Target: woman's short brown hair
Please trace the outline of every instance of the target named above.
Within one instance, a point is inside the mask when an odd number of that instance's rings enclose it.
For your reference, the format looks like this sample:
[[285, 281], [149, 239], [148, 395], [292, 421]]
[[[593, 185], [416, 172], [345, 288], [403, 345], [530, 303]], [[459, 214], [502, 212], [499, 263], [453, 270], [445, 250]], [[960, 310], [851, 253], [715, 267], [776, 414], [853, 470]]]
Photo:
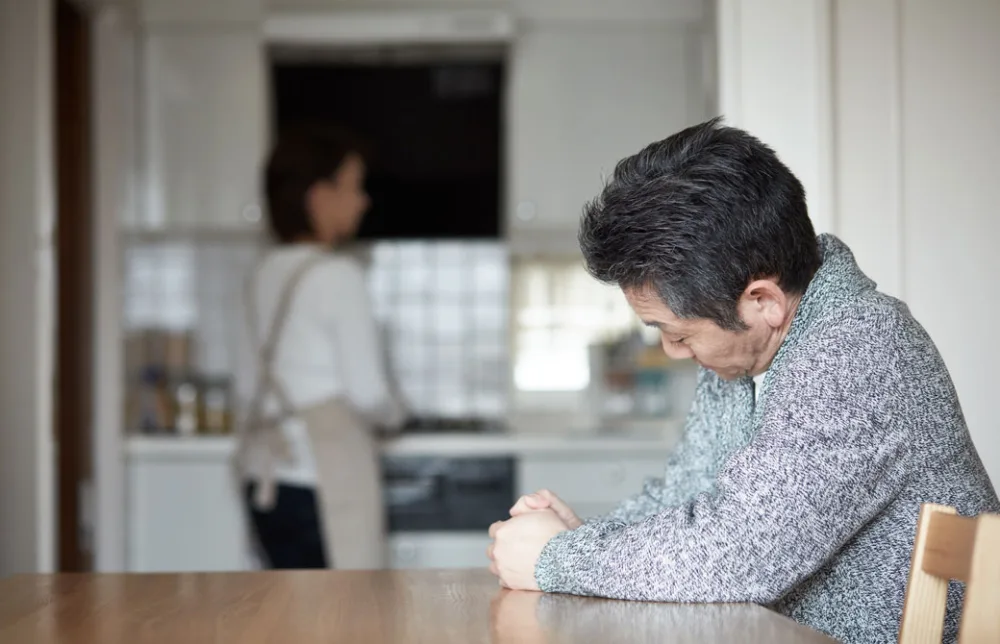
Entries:
[[272, 233], [280, 243], [290, 243], [299, 238], [312, 236], [314, 232], [306, 207], [306, 194], [316, 182], [332, 178], [348, 156], [355, 154], [364, 156], [361, 143], [345, 130], [334, 128], [303, 127], [282, 132], [268, 159], [265, 172], [265, 186], [268, 221]]

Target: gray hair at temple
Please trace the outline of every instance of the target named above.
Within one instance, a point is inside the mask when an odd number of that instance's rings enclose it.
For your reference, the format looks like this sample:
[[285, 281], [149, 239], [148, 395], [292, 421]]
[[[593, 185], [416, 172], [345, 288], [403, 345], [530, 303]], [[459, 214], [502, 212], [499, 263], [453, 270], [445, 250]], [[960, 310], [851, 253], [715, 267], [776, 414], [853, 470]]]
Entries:
[[746, 328], [736, 309], [740, 296], [752, 279], [772, 277], [787, 294], [803, 294], [821, 262], [817, 239], [808, 213], [802, 184], [767, 145], [743, 130], [723, 125], [720, 117], [683, 130], [619, 162], [612, 177], [598, 197], [585, 206], [578, 238], [588, 271], [599, 280], [627, 289], [651, 287], [678, 318], [708, 318], [724, 329], [739, 330]]

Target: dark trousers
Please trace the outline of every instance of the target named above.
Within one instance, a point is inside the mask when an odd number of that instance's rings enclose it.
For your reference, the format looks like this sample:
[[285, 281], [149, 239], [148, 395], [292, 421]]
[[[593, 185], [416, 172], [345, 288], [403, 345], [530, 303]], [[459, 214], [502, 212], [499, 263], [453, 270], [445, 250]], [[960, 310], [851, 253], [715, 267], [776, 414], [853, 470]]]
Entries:
[[256, 484], [248, 483], [244, 488], [246, 502], [257, 542], [266, 556], [266, 563], [270, 569], [320, 569], [328, 567], [320, 525], [315, 491], [311, 488], [277, 483], [275, 506], [268, 511], [261, 511], [253, 505], [252, 500]]

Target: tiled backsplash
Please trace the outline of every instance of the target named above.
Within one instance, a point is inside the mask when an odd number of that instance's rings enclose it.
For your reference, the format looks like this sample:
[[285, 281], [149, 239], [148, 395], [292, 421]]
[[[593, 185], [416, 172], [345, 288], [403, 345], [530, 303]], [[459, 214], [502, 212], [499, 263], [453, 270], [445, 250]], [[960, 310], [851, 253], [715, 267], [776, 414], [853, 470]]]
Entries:
[[415, 413], [432, 415], [498, 417], [507, 410], [508, 369], [509, 265], [505, 244], [493, 242], [382, 242], [373, 246], [369, 278], [377, 318], [383, 327], [391, 362], [405, 397]]
[[[427, 242], [378, 242], [370, 248], [369, 286], [396, 381], [414, 413], [430, 415], [499, 417], [507, 410], [508, 369], [509, 263], [504, 243], [497, 242]], [[176, 331], [193, 331], [196, 347], [194, 362], [201, 373], [230, 374], [234, 368], [236, 345], [235, 325], [246, 324], [240, 302], [245, 277], [259, 251], [255, 242], [189, 240], [152, 243], [145, 242], [125, 247], [124, 324], [126, 332], [152, 328]]]
[[196, 351], [192, 359], [200, 372], [217, 375], [230, 374], [234, 369], [236, 346], [235, 324], [246, 324], [241, 302], [244, 278], [257, 257], [258, 247], [252, 242], [208, 242], [187, 240], [153, 243], [143, 243], [126, 247], [124, 271], [124, 325], [126, 332], [152, 328], [173, 331], [192, 331], [196, 341]]
[[[588, 347], [594, 341], [635, 328], [639, 324], [618, 289], [600, 284], [587, 275], [579, 260], [523, 259], [511, 263], [505, 243], [482, 241], [375, 242], [367, 251], [369, 288], [395, 380], [413, 412], [421, 415], [501, 417], [509, 410], [509, 383], [513, 373], [514, 392], [584, 392], [590, 382]], [[240, 301], [245, 277], [260, 249], [254, 241], [189, 240], [127, 245], [125, 260], [124, 322], [126, 331], [158, 329], [193, 332], [196, 348], [193, 359], [199, 371], [211, 375], [231, 374], [235, 366], [236, 326], [246, 324]]]

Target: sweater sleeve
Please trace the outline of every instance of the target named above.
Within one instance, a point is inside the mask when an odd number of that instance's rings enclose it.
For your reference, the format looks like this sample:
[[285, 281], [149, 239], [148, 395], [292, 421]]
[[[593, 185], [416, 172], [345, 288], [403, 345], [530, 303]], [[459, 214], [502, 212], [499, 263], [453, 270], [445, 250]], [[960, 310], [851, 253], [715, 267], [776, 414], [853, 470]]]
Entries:
[[843, 342], [822, 348], [774, 381], [758, 435], [722, 467], [715, 489], [630, 525], [620, 521], [589, 524], [554, 537], [544, 548], [534, 571], [541, 590], [627, 599], [681, 602], [735, 602], [772, 603], [818, 569], [891, 501], [905, 483], [910, 443], [905, 425], [899, 421], [898, 398], [886, 393], [901, 385], [885, 352]]
[[404, 409], [391, 389], [388, 378], [385, 359], [369, 294], [365, 286], [365, 277], [361, 268], [349, 260], [342, 259], [330, 264], [335, 270], [335, 297], [331, 298], [332, 308], [331, 313], [340, 366], [344, 380], [347, 396], [358, 412], [372, 423], [390, 427], [400, 424], [404, 418]]
[[686, 420], [682, 438], [666, 460], [664, 477], [647, 479], [641, 491], [625, 500], [609, 514], [589, 519], [586, 523], [595, 524], [611, 522], [629, 524], [637, 523], [667, 508], [678, 505], [712, 488], [720, 459], [719, 451], [727, 446], [713, 432], [714, 426], [706, 416], [706, 410], [700, 402], [711, 388], [715, 375], [703, 368], [699, 373], [695, 398]]

